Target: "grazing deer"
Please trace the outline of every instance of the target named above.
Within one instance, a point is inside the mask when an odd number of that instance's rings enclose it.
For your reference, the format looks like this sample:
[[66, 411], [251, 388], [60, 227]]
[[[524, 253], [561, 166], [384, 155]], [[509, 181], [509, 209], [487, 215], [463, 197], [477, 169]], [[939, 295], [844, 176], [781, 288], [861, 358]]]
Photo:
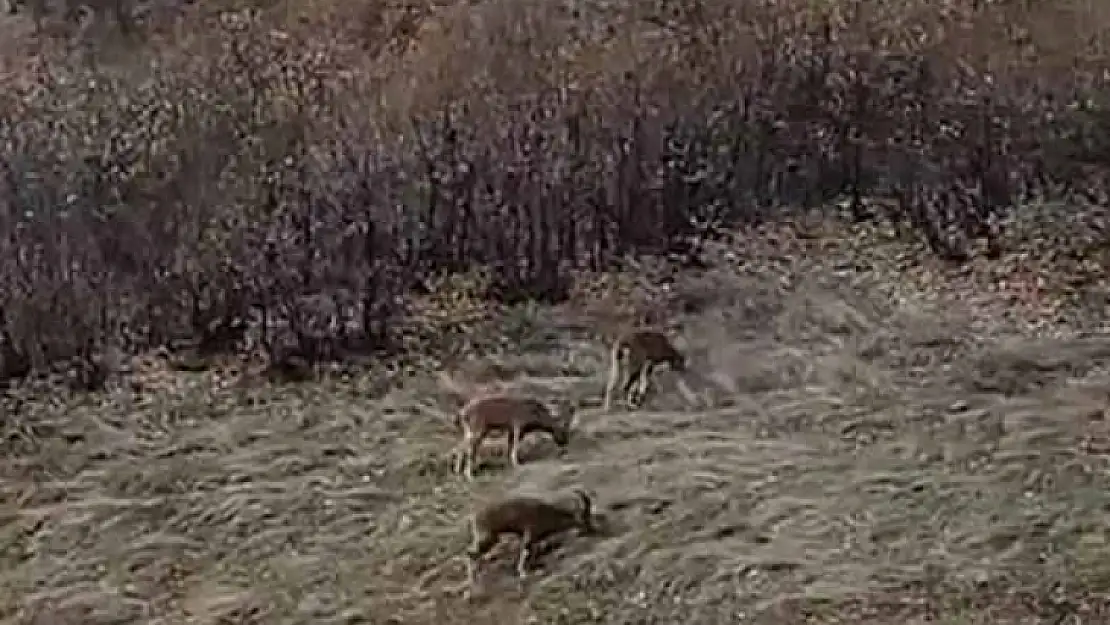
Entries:
[[453, 472], [462, 473], [472, 480], [480, 446], [487, 436], [495, 432], [506, 432], [509, 460], [514, 467], [520, 465], [519, 448], [523, 437], [532, 432], [547, 432], [561, 449], [565, 449], [568, 443], [573, 420], [573, 409], [568, 402], [562, 402], [557, 416], [542, 401], [529, 397], [506, 394], [488, 394], [471, 399], [456, 414], [454, 422], [463, 435], [453, 459]]
[[604, 401], [604, 410], [610, 410], [614, 393], [620, 385], [622, 395], [630, 406], [639, 406], [645, 398], [649, 387], [651, 376], [657, 368], [665, 364], [673, 371], [686, 371], [686, 358], [672, 343], [668, 337], [660, 331], [642, 329], [631, 331], [621, 335], [614, 343], [610, 353], [610, 367]]
[[502, 498], [486, 505], [472, 515], [469, 520], [473, 538], [467, 557], [467, 570], [468, 580], [472, 588], [476, 583], [480, 560], [494, 548], [505, 534], [519, 538], [519, 550], [516, 563], [518, 579], [523, 580], [528, 574], [527, 568], [539, 542], [555, 534], [577, 528], [582, 534], [594, 533], [595, 529], [592, 516], [593, 504], [591, 497], [583, 488], [576, 487], [568, 494], [549, 499], [536, 496], [518, 495]]

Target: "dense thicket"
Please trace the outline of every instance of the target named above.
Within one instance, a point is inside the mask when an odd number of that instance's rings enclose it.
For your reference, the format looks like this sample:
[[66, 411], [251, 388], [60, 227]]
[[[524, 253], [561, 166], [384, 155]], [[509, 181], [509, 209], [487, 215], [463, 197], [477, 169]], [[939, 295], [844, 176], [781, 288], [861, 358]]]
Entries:
[[628, 255], [663, 254], [694, 262], [700, 241], [729, 224], [787, 218], [803, 209], [829, 209], [855, 220], [890, 219], [926, 239], [937, 254], [954, 261], [989, 252], [1008, 211], [1044, 200], [1100, 201], [1110, 158], [1105, 78], [1088, 40], [1047, 57], [1033, 4], [966, 2], [913, 11], [913, 3], [824, 6], [685, 3], [590, 32], [571, 31], [599, 18], [540, 3], [476, 4], [462, 34], [441, 29], [423, 37], [394, 23], [390, 43], [408, 34], [416, 45], [439, 45], [474, 71], [439, 78], [450, 85], [431, 95], [428, 72], [397, 62], [378, 74], [364, 68], [397, 52], [397, 45], [355, 45], [342, 33], [320, 35], [319, 25], [276, 31], [264, 12], [197, 15], [188, 35], [160, 32], [127, 48], [136, 61], [103, 60], [93, 45], [67, 50], [39, 42], [38, 65], [8, 78], [0, 130], [0, 321], [5, 378], [61, 363], [88, 362], [107, 347], [136, 351], [188, 338], [213, 351], [233, 349], [250, 335], [315, 361], [395, 348], [408, 295], [436, 275], [483, 266], [493, 275], [492, 297], [558, 300], [579, 270], [604, 270]]

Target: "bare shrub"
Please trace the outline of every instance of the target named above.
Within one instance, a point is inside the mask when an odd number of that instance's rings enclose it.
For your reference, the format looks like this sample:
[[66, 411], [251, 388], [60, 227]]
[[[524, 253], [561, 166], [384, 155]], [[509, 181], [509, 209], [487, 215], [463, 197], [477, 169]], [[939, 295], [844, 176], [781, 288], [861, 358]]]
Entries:
[[[769, 221], [816, 208], [854, 220], [891, 220], [952, 262], [999, 253], [1006, 218], [1028, 200], [1062, 198], [1090, 204], [1106, 196], [1105, 83], [1089, 45], [1040, 53], [986, 51], [988, 45], [1020, 46], [1028, 39], [984, 16], [995, 9], [1022, 23], [1053, 16], [1050, 6], [1034, 17], [1011, 15], [1005, 7], [882, 7], [849, 2], [822, 6], [749, 2], [742, 9], [704, 1], [670, 12], [647, 7], [624, 24], [603, 11], [588, 18], [604, 26], [582, 30], [585, 17], [554, 6], [489, 4], [470, 12], [408, 11], [401, 50], [377, 48], [370, 66], [356, 28], [336, 28], [337, 38], [319, 37], [320, 22], [281, 21], [281, 9], [181, 10], [183, 32], [144, 47], [141, 62], [92, 66], [61, 48], [40, 47], [42, 62], [4, 77], [12, 95], [0, 126], [0, 309], [3, 313], [6, 376], [90, 356], [110, 346], [130, 352], [188, 341], [202, 352], [267, 351], [273, 362], [294, 355], [308, 366], [434, 346], [439, 330], [412, 341], [413, 318], [428, 313], [428, 279], [450, 274], [484, 275], [479, 301], [558, 301], [574, 295], [576, 275], [603, 273], [632, 257], [665, 256], [681, 264], [696, 264], [703, 242], [733, 223]], [[550, 51], [532, 67], [515, 52], [492, 66], [471, 62], [497, 53], [501, 45]], [[421, 33], [434, 26], [442, 42], [461, 42], [449, 53]], [[436, 70], [412, 85], [414, 62]]]

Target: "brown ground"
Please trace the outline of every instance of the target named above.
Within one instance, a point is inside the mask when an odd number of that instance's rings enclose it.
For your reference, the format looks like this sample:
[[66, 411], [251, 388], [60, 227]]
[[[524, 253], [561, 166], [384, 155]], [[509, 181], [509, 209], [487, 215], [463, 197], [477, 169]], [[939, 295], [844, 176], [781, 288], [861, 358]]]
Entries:
[[[1110, 389], [1110, 339], [1073, 333], [1040, 338], [1012, 323], [972, 332], [971, 308], [899, 301], [855, 272], [836, 268], [834, 251], [827, 251], [822, 269], [745, 272], [741, 260], [679, 282], [676, 298], [703, 296], [701, 309], [677, 320], [694, 372], [684, 379], [666, 373], [647, 409], [603, 414], [596, 406], [602, 388], [603, 346], [588, 336], [553, 328], [560, 312], [533, 313], [531, 337], [500, 365], [536, 392], [573, 395], [585, 406], [580, 431], [565, 459], [555, 459], [549, 440], [531, 444], [522, 471], [508, 471], [495, 451], [473, 485], [449, 475], [445, 461], [455, 437], [433, 381], [418, 377], [380, 400], [368, 397], [369, 381], [338, 380], [298, 387], [215, 390], [204, 375], [182, 376], [166, 391], [34, 403], [40, 438], [9, 420], [0, 476], [4, 518], [0, 530], [0, 615], [5, 623], [406, 623], [690, 623], [986, 623], [1093, 622], [1107, 617], [1110, 430], [1103, 414]], [[468, 540], [462, 521], [472, 499], [514, 488], [547, 488], [581, 483], [596, 491], [609, 531], [603, 537], [569, 540], [541, 560], [541, 571], [520, 591], [512, 583], [510, 556], [500, 549], [488, 569], [486, 591], [471, 603], [462, 598], [463, 567], [456, 558]]]

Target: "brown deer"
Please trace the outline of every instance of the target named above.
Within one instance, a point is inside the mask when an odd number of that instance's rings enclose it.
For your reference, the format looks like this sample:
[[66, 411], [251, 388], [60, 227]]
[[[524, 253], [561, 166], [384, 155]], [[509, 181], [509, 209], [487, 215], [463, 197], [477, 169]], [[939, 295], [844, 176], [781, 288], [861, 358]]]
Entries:
[[478, 452], [482, 443], [492, 432], [505, 432], [507, 437], [509, 461], [514, 466], [520, 466], [519, 449], [523, 437], [533, 432], [544, 432], [549, 433], [560, 448], [565, 449], [568, 443], [573, 420], [573, 408], [566, 402], [561, 402], [558, 416], [546, 405], [535, 398], [504, 393], [481, 395], [470, 400], [456, 413], [455, 424], [463, 435], [453, 458], [453, 472], [465, 474], [468, 479], [473, 478]]
[[656, 330], [641, 329], [627, 332], [619, 336], [614, 343], [610, 352], [610, 366], [604, 400], [604, 409], [608, 411], [611, 407], [614, 393], [619, 385], [627, 404], [634, 407], [641, 405], [648, 391], [652, 374], [663, 365], [668, 365], [672, 371], [686, 371], [686, 357], [677, 349], [666, 335]]
[[519, 579], [523, 580], [528, 574], [528, 566], [538, 544], [549, 537], [568, 530], [577, 529], [583, 534], [589, 534], [595, 531], [593, 520], [593, 500], [583, 488], [575, 487], [570, 493], [552, 498], [524, 495], [509, 496], [489, 503], [474, 513], [469, 519], [473, 540], [467, 555], [467, 569], [468, 579], [472, 588], [477, 580], [479, 563], [505, 535], [515, 536], [519, 541], [519, 548], [516, 564], [516, 571]]

